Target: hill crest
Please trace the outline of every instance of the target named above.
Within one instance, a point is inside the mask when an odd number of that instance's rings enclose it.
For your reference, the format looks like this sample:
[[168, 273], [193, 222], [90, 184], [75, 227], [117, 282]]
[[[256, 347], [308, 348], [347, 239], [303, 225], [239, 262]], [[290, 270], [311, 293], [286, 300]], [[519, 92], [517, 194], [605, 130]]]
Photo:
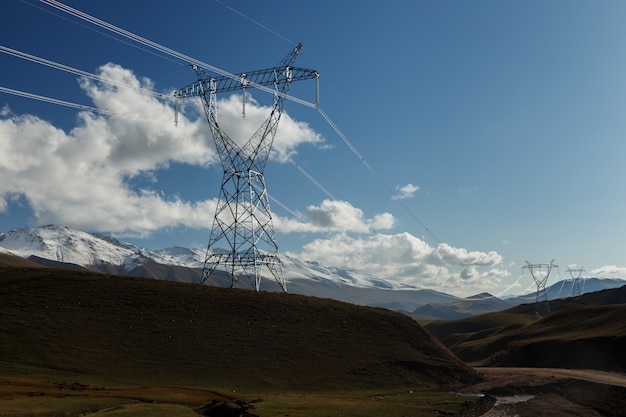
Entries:
[[39, 268], [0, 268], [0, 302], [3, 306], [3, 330], [0, 334], [0, 349], [4, 355], [1, 367], [29, 366], [34, 369], [52, 369], [85, 378], [94, 377], [141, 384], [143, 374], [166, 385], [202, 385], [231, 390], [244, 389], [310, 389], [398, 387], [416, 387], [451, 386], [475, 380], [478, 376], [420, 326], [405, 315], [387, 310], [298, 295], [212, 287], [156, 280], [111, 276], [80, 271]]

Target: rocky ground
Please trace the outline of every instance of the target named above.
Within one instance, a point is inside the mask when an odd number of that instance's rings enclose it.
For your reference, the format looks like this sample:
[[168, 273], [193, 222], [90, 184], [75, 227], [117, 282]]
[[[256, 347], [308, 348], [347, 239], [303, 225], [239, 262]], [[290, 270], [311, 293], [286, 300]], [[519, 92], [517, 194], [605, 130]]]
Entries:
[[587, 370], [540, 368], [477, 368], [485, 377], [484, 381], [462, 390], [466, 393], [486, 393], [485, 398], [478, 407], [463, 415], [463, 417], [512, 417], [516, 416], [551, 417], [569, 417], [626, 416], [626, 375], [615, 373]]

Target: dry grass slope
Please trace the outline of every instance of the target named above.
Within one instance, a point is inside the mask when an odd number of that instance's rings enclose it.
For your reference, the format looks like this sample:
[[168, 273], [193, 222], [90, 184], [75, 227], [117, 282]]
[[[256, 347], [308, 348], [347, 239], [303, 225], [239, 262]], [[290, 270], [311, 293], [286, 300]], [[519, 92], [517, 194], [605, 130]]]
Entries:
[[0, 374], [18, 375], [28, 369], [34, 376], [53, 372], [89, 384], [95, 381], [109, 385], [138, 384], [169, 386], [201, 386], [232, 391], [304, 390], [308, 391], [355, 390], [399, 387], [428, 388], [466, 384], [476, 380], [476, 373], [460, 361], [419, 325], [406, 316], [386, 310], [364, 307], [323, 299], [295, 295], [209, 287], [156, 280], [118, 277], [81, 271], [42, 268], [4, 267], [0, 270]]
[[626, 361], [622, 353], [626, 347], [626, 328], [623, 324], [626, 313], [626, 304], [624, 304], [625, 287], [586, 295], [577, 300], [559, 300], [551, 304], [553, 309], [551, 313], [538, 320], [533, 317], [533, 305], [519, 306], [501, 313], [491, 313], [464, 319], [428, 323], [426, 327], [460, 358], [471, 365], [482, 366], [542, 367], [592, 369], [626, 372]]

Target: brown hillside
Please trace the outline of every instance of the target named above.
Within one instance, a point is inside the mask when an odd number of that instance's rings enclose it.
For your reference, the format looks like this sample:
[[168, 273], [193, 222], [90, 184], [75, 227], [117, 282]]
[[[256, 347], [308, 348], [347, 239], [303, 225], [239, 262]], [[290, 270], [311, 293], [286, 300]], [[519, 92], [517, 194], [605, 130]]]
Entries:
[[40, 266], [36, 263], [18, 256], [12, 255], [8, 253], [0, 253], [0, 267], [36, 267]]
[[359, 306], [323, 299], [281, 293], [257, 293], [245, 290], [219, 288], [146, 279], [126, 278], [78, 271], [41, 268], [0, 268], [0, 358], [0, 372], [9, 373], [28, 365], [32, 371], [50, 369], [64, 372], [88, 383], [91, 378], [120, 383], [140, 384], [145, 381], [167, 385], [200, 385], [231, 390], [306, 389], [310, 390], [353, 389], [384, 387], [430, 387], [468, 383], [476, 379], [476, 373], [461, 362], [419, 325], [406, 316], [386, 310]]
[[[532, 309], [522, 307], [512, 309], [502, 313], [491, 313], [474, 317], [446, 322], [434, 322], [425, 326], [455, 353], [461, 359], [470, 364], [488, 366], [546, 367], [608, 370], [622, 372], [626, 372], [626, 361], [622, 353], [626, 347], [626, 327], [623, 323], [626, 316], [626, 304], [598, 305], [577, 304], [571, 300], [567, 303], [561, 302], [562, 306], [539, 320], [532, 318]], [[599, 299], [615, 299], [607, 289]], [[524, 311], [519, 315], [514, 311]], [[621, 288], [613, 291], [623, 292]]]
[[496, 360], [499, 366], [527, 366], [523, 363], [531, 363], [539, 367], [552, 367], [607, 370], [622, 372], [626, 371], [626, 359], [623, 354], [626, 349], [626, 327], [624, 323], [626, 316], [626, 305], [621, 304], [600, 306], [577, 304], [568, 304], [539, 320], [514, 332], [510, 345], [510, 352]]

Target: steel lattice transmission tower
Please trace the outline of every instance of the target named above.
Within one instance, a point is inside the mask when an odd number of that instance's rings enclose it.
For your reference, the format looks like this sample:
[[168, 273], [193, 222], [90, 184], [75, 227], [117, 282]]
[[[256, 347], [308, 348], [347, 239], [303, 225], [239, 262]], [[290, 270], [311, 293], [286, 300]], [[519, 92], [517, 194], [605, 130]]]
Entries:
[[573, 284], [572, 289], [572, 296], [576, 298], [580, 297], [582, 294], [580, 284], [582, 274], [585, 270], [581, 266], [581, 268], [574, 269], [567, 267], [567, 271], [572, 279]]
[[[228, 276], [232, 288], [243, 275], [254, 281], [255, 290], [260, 291], [261, 268], [266, 267], [285, 293], [286, 287], [283, 275], [264, 176], [264, 171], [291, 83], [295, 81], [320, 78], [317, 71], [294, 67], [293, 63], [303, 45], [299, 44], [275, 67], [242, 73], [237, 76], [230, 75], [212, 76], [196, 65], [191, 64], [198, 80], [174, 93], [176, 98], [201, 97], [223, 170], [223, 178], [204, 263], [201, 281], [202, 285], [217, 268], [224, 269]], [[248, 141], [240, 146], [221, 129], [217, 120], [217, 94], [242, 90], [243, 98], [243, 113], [245, 118], [245, 93], [248, 88], [260, 88], [273, 91], [273, 105], [269, 116]]]
[[549, 276], [553, 268], [558, 268], [558, 266], [553, 264], [554, 260], [547, 264], [531, 264], [526, 260], [527, 265], [523, 266], [523, 270], [528, 269], [535, 282], [537, 287], [535, 309], [535, 315], [539, 317], [550, 312], [550, 310], [546, 288], [546, 284]]

